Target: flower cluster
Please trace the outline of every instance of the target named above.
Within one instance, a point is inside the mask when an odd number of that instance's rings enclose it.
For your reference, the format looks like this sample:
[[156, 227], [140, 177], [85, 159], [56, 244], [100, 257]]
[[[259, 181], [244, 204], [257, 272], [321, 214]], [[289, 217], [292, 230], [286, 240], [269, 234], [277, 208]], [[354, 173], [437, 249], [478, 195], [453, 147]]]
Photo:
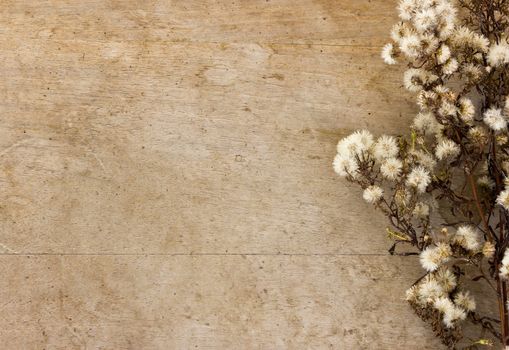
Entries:
[[406, 300], [420, 308], [428, 308], [433, 310], [442, 317], [445, 327], [450, 328], [454, 328], [459, 321], [465, 320], [469, 312], [473, 312], [476, 307], [475, 301], [468, 291], [462, 291], [457, 289], [457, 277], [447, 268], [442, 268], [433, 273], [429, 274], [421, 281], [406, 291]]
[[[458, 0], [461, 11], [449, 0], [401, 0], [398, 7], [400, 21], [391, 30], [391, 42], [383, 47], [381, 55], [386, 64], [409, 63], [402, 79], [404, 87], [414, 94], [417, 110], [407, 135], [376, 137], [367, 130], [359, 130], [339, 141], [333, 164], [335, 173], [362, 187], [364, 200], [383, 212], [389, 219], [388, 236], [394, 240], [391, 253], [401, 244], [409, 244], [417, 249], [421, 264], [427, 274], [408, 290], [407, 298], [418, 315], [434, 324], [439, 320], [444, 329], [434, 329], [446, 344], [453, 347], [460, 341], [460, 322], [468, 319], [488, 331], [505, 345], [509, 345], [509, 321], [507, 317], [507, 295], [501, 295], [509, 276], [509, 253], [505, 254], [509, 241], [509, 65], [509, 46], [506, 32], [509, 26], [509, 1]], [[483, 278], [478, 280], [498, 286], [498, 299], [505, 311], [501, 321], [501, 333], [477, 315], [473, 298], [460, 278], [466, 275], [465, 264], [478, 268]], [[490, 267], [488, 276], [483, 268], [487, 263]], [[448, 217], [444, 216], [442, 208], [448, 208]]]
[[492, 257], [491, 244], [487, 242], [482, 243], [478, 229], [472, 226], [464, 225], [458, 227], [455, 233], [451, 233], [446, 228], [441, 231], [441, 241], [427, 246], [420, 254], [420, 261], [423, 268], [429, 272], [423, 280], [409, 289], [407, 293], [407, 300], [417, 307], [434, 309], [438, 311], [446, 328], [452, 328], [456, 326], [457, 322], [465, 319], [469, 312], [474, 312], [476, 304], [469, 292], [458, 288], [458, 279], [446, 264], [452, 260], [464, 257], [475, 258]]

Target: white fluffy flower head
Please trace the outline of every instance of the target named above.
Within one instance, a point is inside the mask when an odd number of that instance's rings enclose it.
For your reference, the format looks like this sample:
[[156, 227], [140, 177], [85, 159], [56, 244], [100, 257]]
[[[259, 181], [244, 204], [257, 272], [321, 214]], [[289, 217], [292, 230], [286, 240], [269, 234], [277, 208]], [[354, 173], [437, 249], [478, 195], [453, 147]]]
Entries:
[[422, 133], [428, 133], [435, 134], [439, 133], [442, 127], [437, 121], [434, 115], [430, 112], [422, 112], [417, 114], [413, 122], [412, 127], [416, 130]]
[[471, 251], [478, 251], [481, 247], [480, 235], [476, 228], [467, 225], [463, 225], [458, 228], [456, 233], [453, 239], [453, 241], [460, 245], [465, 249]]
[[391, 136], [383, 135], [375, 142], [374, 147], [373, 154], [376, 159], [381, 160], [388, 158], [393, 158], [397, 156], [399, 149], [398, 144], [396, 138]]
[[385, 45], [382, 50], [381, 55], [382, 58], [386, 64], [393, 65], [397, 63], [397, 62], [395, 58], [394, 47], [392, 43], [389, 43]]
[[372, 204], [376, 203], [382, 198], [383, 194], [383, 189], [378, 186], [374, 185], [371, 185], [365, 189], [363, 193], [363, 197], [365, 201]]
[[394, 180], [398, 178], [401, 174], [402, 168], [403, 166], [402, 161], [396, 158], [389, 158], [384, 160], [380, 168], [381, 174], [386, 178], [390, 180]]
[[488, 57], [488, 62], [490, 66], [495, 67], [503, 65], [509, 63], [509, 45], [504, 42], [500, 42], [502, 43], [492, 45], [489, 50]]
[[475, 107], [471, 100], [469, 98], [463, 97], [457, 102], [459, 102], [458, 113], [461, 120], [467, 124], [471, 124], [473, 121], [475, 113]]
[[442, 72], [447, 75], [450, 75], [454, 73], [458, 70], [459, 66], [459, 65], [458, 61], [454, 58], [450, 58], [442, 67]]
[[507, 210], [509, 210], [509, 188], [508, 190], [507, 188], [502, 191], [501, 191], [497, 197], [496, 202]]
[[448, 293], [452, 291], [457, 285], [457, 277], [453, 274], [451, 270], [445, 266], [441, 266], [435, 273], [434, 276], [444, 290], [444, 291]]
[[474, 299], [467, 290], [466, 292], [460, 291], [462, 292], [457, 293], [454, 298], [454, 303], [467, 311], [474, 311], [476, 307], [476, 304]]
[[451, 51], [449, 47], [450, 46], [444, 45], [441, 46], [437, 52], [437, 60], [439, 64], [443, 64], [447, 62], [451, 56]]
[[484, 114], [484, 121], [491, 129], [495, 131], [499, 131], [503, 130], [507, 128], [507, 122], [506, 118], [502, 115], [502, 113], [501, 109], [493, 108], [489, 108]]
[[418, 57], [419, 57], [422, 47], [420, 37], [414, 34], [410, 34], [401, 38], [399, 47], [402, 53], [406, 55], [409, 58], [414, 59]]
[[446, 327], [451, 328], [455, 327], [457, 321], [463, 320], [466, 318], [466, 314], [464, 310], [461, 308], [456, 306], [446, 312], [444, 315], [443, 321], [446, 326]]
[[509, 249], [508, 247], [504, 253], [504, 256], [501, 262], [501, 266], [499, 272], [499, 274], [501, 278], [506, 280], [509, 279]]
[[427, 187], [431, 181], [431, 178], [428, 170], [422, 166], [416, 166], [410, 173], [407, 178], [406, 182], [407, 186], [415, 188], [418, 192], [423, 193], [425, 192]]
[[443, 314], [450, 313], [451, 311], [454, 307], [454, 303], [447, 297], [440, 297], [435, 300], [433, 305], [435, 309], [442, 313]]
[[435, 154], [437, 158], [437, 159], [442, 160], [447, 158], [451, 159], [455, 159], [459, 154], [460, 152], [460, 148], [458, 144], [449, 139], [442, 139], [437, 146], [435, 150]]
[[357, 162], [354, 158], [350, 156], [346, 156], [342, 154], [337, 154], [333, 162], [333, 168], [336, 173], [341, 176], [344, 177], [350, 176], [354, 178], [358, 177], [358, 172], [359, 166]]
[[434, 28], [437, 26], [439, 18], [436, 13], [434, 9], [428, 8], [418, 12], [415, 16], [413, 23], [415, 27], [418, 31], [422, 33]]
[[444, 295], [444, 291], [440, 284], [433, 278], [428, 275], [428, 276], [419, 286], [418, 290], [418, 294], [419, 298], [422, 303], [432, 303], [438, 298]]
[[466, 48], [466, 47], [474, 49], [476, 51], [487, 52], [489, 48], [489, 40], [482, 35], [474, 32], [467, 27], [461, 26], [455, 29], [451, 36], [451, 41], [455, 47], [462, 48]]
[[438, 269], [441, 265], [448, 261], [452, 253], [450, 245], [443, 243], [439, 243], [435, 246], [430, 246], [423, 250], [420, 255], [420, 260], [422, 267], [428, 271], [434, 271]]

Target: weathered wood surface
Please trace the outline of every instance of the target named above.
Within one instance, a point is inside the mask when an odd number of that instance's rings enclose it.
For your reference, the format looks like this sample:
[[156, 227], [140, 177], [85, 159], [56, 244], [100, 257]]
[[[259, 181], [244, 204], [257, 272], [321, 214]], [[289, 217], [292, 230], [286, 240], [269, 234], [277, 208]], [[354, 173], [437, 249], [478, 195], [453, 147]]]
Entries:
[[414, 110], [411, 98], [401, 88], [400, 69], [383, 66], [378, 53], [395, 18], [395, 1], [345, 0], [145, 1], [51, 0], [0, 2], [1, 79], [0, 84], [0, 147], [1, 221], [0, 338], [2, 349], [431, 349], [441, 348], [402, 300], [403, 290], [421, 274], [415, 259], [390, 257], [385, 254], [389, 244], [383, 233], [385, 221], [361, 201], [358, 190], [340, 181], [330, 168], [338, 138], [362, 126], [377, 132], [396, 133], [404, 128]]

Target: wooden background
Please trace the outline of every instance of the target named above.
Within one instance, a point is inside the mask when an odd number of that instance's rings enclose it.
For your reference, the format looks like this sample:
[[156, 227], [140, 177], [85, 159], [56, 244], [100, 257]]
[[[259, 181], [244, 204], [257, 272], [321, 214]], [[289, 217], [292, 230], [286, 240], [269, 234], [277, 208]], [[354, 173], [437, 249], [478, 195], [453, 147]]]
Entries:
[[384, 218], [362, 201], [359, 190], [335, 177], [331, 165], [338, 139], [358, 128], [370, 128], [375, 134], [403, 132], [415, 110], [412, 98], [402, 90], [401, 69], [384, 66], [378, 54], [396, 17], [396, 0], [40, 0], [2, 0], [0, 4], [0, 147], [1, 223], [0, 234], [0, 337], [1, 349], [440, 349], [440, 345], [402, 299], [404, 291], [422, 273], [415, 258], [388, 257]]

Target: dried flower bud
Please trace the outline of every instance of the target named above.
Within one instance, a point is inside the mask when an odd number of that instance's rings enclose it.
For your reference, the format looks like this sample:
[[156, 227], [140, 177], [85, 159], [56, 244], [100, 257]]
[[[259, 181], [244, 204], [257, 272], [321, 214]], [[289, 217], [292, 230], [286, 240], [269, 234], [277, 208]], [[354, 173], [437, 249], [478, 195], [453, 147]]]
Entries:
[[497, 197], [496, 202], [507, 210], [509, 210], [509, 188], [508, 190], [507, 188], [502, 191], [501, 191]]
[[487, 258], [489, 259], [493, 258], [495, 252], [495, 248], [494, 244], [488, 241], [486, 241], [483, 246], [482, 250], [482, 254]]
[[471, 100], [467, 98], [463, 97], [458, 101], [458, 114], [461, 120], [465, 123], [469, 125], [473, 123], [475, 112], [475, 108]]
[[507, 135], [503, 134], [499, 134], [497, 135], [496, 136], [496, 142], [499, 146], [503, 146], [503, 145], [507, 144], [508, 140], [509, 140]]
[[494, 181], [489, 176], [485, 175], [478, 177], [477, 183], [482, 187], [484, 187], [488, 189], [493, 189], [495, 186], [496, 185]]
[[478, 82], [481, 78], [483, 75], [483, 69], [479, 66], [472, 63], [469, 63], [461, 67], [461, 72], [469, 83], [473, 84]]
[[397, 62], [395, 59], [395, 53], [394, 49], [393, 44], [389, 43], [383, 47], [381, 55], [382, 58], [387, 64], [392, 65], [396, 64]]
[[418, 218], [425, 218], [429, 216], [430, 210], [429, 205], [425, 203], [421, 202], [417, 202], [415, 206], [413, 211], [412, 212], [413, 216], [417, 217]]
[[399, 189], [397, 189], [394, 193], [394, 200], [396, 204], [400, 207], [406, 207], [411, 197], [410, 193], [405, 189], [401, 188]]
[[468, 135], [474, 144], [481, 146], [487, 144], [489, 137], [488, 130], [485, 128], [481, 126], [476, 126], [468, 130]]
[[434, 82], [439, 78], [430, 72], [426, 71], [422, 69], [416, 69], [412, 68], [407, 70], [404, 74], [404, 84], [406, 88], [410, 91], [417, 92]]

